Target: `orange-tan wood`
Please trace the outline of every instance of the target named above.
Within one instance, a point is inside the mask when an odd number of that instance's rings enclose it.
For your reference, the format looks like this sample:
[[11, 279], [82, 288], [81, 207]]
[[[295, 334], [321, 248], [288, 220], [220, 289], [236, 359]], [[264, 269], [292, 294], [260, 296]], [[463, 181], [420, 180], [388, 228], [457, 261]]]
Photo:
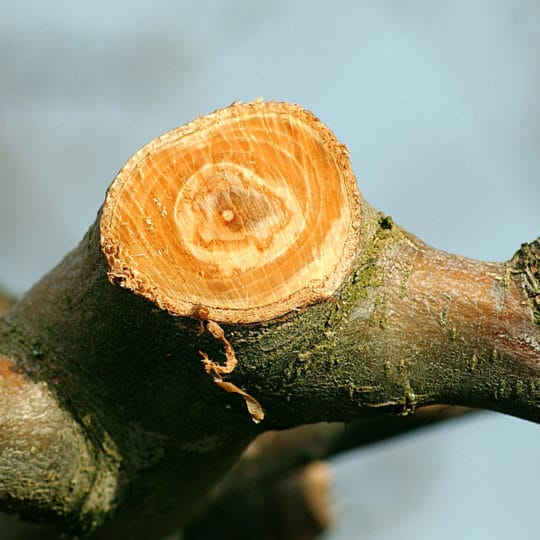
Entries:
[[270, 320], [312, 303], [331, 297], [339, 287], [355, 259], [359, 238], [360, 198], [345, 146], [311, 113], [296, 105], [258, 100], [247, 104], [239, 103], [197, 119], [154, 140], [137, 152], [122, 169], [109, 189], [100, 220], [101, 244], [109, 266], [109, 279], [145, 297], [175, 315], [186, 315], [228, 323], [248, 323]]

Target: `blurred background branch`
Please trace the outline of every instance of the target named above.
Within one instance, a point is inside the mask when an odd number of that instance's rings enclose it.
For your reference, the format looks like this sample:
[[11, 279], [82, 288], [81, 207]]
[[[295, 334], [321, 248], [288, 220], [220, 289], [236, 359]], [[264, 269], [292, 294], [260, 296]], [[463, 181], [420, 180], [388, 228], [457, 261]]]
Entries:
[[330, 493], [333, 479], [332, 468], [327, 460], [343, 452], [349, 451], [472, 412], [469, 408], [434, 405], [418, 409], [414, 415], [404, 416], [392, 416], [358, 420], [347, 425], [323, 423], [304, 426], [286, 431], [266, 433], [258, 437], [244, 453], [240, 462], [216, 489], [205, 510], [184, 529], [183, 540], [209, 540], [215, 538], [246, 540], [253, 539], [276, 540], [284, 538], [303, 540], [315, 538], [330, 527], [335, 520]]

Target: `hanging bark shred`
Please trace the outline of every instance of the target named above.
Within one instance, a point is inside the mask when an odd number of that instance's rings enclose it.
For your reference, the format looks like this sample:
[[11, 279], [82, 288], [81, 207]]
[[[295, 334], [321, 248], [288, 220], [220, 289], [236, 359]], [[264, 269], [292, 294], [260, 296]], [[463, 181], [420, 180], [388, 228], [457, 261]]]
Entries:
[[253, 422], [260, 423], [264, 418], [264, 412], [259, 402], [249, 394], [232, 383], [224, 380], [222, 376], [229, 374], [234, 370], [237, 364], [236, 356], [233, 348], [225, 336], [224, 332], [220, 325], [214, 321], [208, 321], [206, 327], [213, 337], [220, 341], [224, 347], [226, 360], [225, 364], [219, 364], [211, 360], [206, 352], [198, 351], [203, 358], [202, 362], [206, 372], [212, 376], [215, 383], [221, 388], [227, 392], [240, 394], [244, 399]]

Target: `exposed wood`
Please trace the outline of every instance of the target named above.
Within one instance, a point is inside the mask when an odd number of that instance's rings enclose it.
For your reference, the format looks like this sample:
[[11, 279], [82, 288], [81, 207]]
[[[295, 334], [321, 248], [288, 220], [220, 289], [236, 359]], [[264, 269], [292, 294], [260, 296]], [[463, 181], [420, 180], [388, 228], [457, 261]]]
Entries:
[[208, 319], [230, 323], [263, 322], [331, 296], [351, 269], [357, 251], [360, 204], [356, 181], [349, 164], [348, 151], [315, 116], [296, 105], [259, 101], [234, 105], [200, 118], [151, 142], [134, 155], [120, 172], [108, 192], [100, 223], [103, 249], [108, 261], [111, 280], [149, 299], [174, 315], [191, 315], [204, 310]]

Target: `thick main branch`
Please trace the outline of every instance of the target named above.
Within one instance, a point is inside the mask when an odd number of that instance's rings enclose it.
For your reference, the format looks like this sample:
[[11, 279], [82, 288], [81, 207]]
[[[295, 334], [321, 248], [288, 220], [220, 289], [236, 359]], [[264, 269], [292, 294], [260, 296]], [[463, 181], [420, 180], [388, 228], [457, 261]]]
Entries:
[[[485, 407], [540, 422], [539, 242], [524, 245], [511, 261], [502, 264], [474, 261], [433, 249], [408, 233], [351, 191], [351, 173], [345, 150], [321, 123], [297, 107], [268, 106], [259, 102], [200, 120], [150, 144], [132, 158], [108, 194], [108, 203], [79, 246], [0, 320], [0, 503], [2, 507], [54, 522], [73, 531], [101, 537], [160, 538], [191, 517], [247, 445], [262, 431], [321, 421], [343, 421], [380, 413], [410, 414], [420, 405], [443, 403]], [[265, 419], [256, 426], [245, 403], [261, 406]], [[194, 132], [202, 126], [219, 151]], [[346, 210], [331, 205], [336, 199]]]

